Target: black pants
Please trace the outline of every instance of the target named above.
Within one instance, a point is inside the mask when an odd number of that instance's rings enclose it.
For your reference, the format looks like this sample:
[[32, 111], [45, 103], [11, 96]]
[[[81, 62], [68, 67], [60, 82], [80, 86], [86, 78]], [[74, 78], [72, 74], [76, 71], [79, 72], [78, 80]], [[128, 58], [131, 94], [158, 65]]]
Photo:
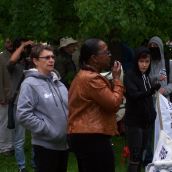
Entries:
[[33, 145], [35, 156], [35, 161], [37, 169], [38, 172], [67, 172], [67, 165], [68, 155], [68, 151], [65, 150], [65, 151], [52, 150], [44, 148], [44, 147], [36, 145]]
[[134, 127], [126, 127], [127, 139], [130, 152], [130, 157], [128, 169], [128, 172], [141, 172], [141, 168], [143, 155], [143, 151], [145, 150], [148, 140], [148, 134], [150, 130], [148, 129], [150, 128], [142, 129], [144, 128]]
[[154, 145], [154, 125], [151, 125], [149, 129], [148, 137], [148, 141], [146, 147], [145, 156], [143, 160], [143, 165], [146, 166], [150, 163], [152, 162], [153, 158], [153, 151], [154, 147], [153, 149]]
[[71, 148], [71, 149], [75, 154], [77, 159], [79, 172], [115, 172], [115, 167], [114, 152], [112, 148], [111, 140], [109, 136], [107, 136], [99, 134], [72, 134], [68, 136], [69, 140], [69, 144]]

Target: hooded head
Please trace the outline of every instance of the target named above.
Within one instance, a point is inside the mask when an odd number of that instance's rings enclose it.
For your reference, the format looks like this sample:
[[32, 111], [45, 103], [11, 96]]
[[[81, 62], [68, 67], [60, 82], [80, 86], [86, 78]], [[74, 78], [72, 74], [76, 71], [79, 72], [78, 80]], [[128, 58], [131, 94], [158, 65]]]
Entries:
[[151, 52], [152, 60], [159, 60], [159, 61], [163, 59], [164, 57], [164, 52], [163, 43], [161, 39], [157, 36], [155, 36], [151, 38], [148, 43], [148, 46]]
[[148, 75], [150, 73], [151, 63], [151, 57], [150, 50], [148, 48], [144, 47], [138, 47], [140, 48], [136, 49], [135, 54], [135, 69], [137, 73], [144, 73]]

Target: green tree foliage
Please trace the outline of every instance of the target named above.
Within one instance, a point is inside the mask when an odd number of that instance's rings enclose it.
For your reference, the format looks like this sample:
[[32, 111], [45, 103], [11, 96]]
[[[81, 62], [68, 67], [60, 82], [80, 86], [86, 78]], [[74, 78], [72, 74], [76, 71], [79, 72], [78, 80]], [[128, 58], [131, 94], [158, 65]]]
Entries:
[[38, 40], [48, 40], [54, 38], [58, 38], [69, 35], [72, 36], [76, 36], [79, 24], [79, 20], [76, 14], [75, 9], [73, 5], [73, 1], [71, 0], [33, 0], [1, 0], [0, 3], [0, 17], [0, 35], [5, 38], [5, 37], [9, 36], [13, 38], [18, 37], [25, 37], [32, 38]]
[[53, 23], [52, 28], [53, 26], [53, 31], [52, 33], [54, 38], [58, 38], [66, 36], [71, 36], [76, 37], [77, 33], [78, 35], [79, 23], [79, 19], [76, 14], [76, 11], [74, 7], [73, 0], [52, 0], [51, 5], [52, 3], [53, 11]]
[[7, 37], [9, 32], [9, 27], [11, 19], [10, 8], [11, 0], [1, 0], [0, 3], [0, 37]]
[[12, 33], [11, 31], [12, 36], [20, 36], [25, 37], [26, 35], [29, 37], [35, 37], [38, 39], [42, 38], [47, 37], [48, 33], [51, 32], [52, 18], [52, 8], [47, 0], [36, 0], [38, 1], [32, 0], [17, 0], [13, 1], [13, 6], [11, 7], [12, 21], [10, 27], [12, 31]]
[[103, 37], [107, 38], [108, 32], [109, 34], [111, 30], [115, 30], [117, 35], [119, 39], [125, 40], [131, 44], [138, 45], [143, 39], [148, 38], [154, 35], [159, 35], [164, 39], [171, 36], [171, 30], [170, 32], [172, 22], [170, 22], [172, 15], [171, 11], [172, 9], [172, 4], [170, 0], [165, 0], [161, 1], [157, 0], [141, 0], [143, 1], [133, 0], [130, 1], [126, 0], [93, 0], [95, 1], [89, 0], [75, 0], [75, 7], [77, 10], [77, 14], [81, 20], [80, 27], [80, 34], [84, 33], [84, 36], [92, 36]]
[[71, 36], [83, 39], [90, 37], [99, 37], [107, 40], [112, 30], [115, 32], [115, 39], [119, 39], [124, 40], [130, 44], [135, 46], [141, 43], [142, 39], [148, 38], [154, 35], [158, 35], [165, 40], [166, 40], [172, 37], [172, 31], [171, 33], [172, 23], [171, 21], [172, 17], [172, 0], [121, 0], [35, 0], [0, 0], [0, 37], [4, 38], [8, 36], [15, 37], [29, 37], [40, 40], [58, 39], [63, 36]]

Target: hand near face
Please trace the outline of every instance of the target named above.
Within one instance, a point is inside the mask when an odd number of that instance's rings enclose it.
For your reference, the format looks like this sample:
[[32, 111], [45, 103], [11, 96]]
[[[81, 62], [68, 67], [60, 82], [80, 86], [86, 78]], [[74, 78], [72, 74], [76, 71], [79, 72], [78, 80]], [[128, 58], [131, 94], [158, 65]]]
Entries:
[[160, 88], [158, 91], [163, 95], [165, 93], [165, 89], [164, 88]]
[[113, 66], [112, 69], [112, 73], [113, 79], [119, 79], [121, 74], [121, 63], [119, 61], [115, 61]]
[[168, 78], [164, 75], [160, 75], [159, 80], [162, 81], [167, 79]]

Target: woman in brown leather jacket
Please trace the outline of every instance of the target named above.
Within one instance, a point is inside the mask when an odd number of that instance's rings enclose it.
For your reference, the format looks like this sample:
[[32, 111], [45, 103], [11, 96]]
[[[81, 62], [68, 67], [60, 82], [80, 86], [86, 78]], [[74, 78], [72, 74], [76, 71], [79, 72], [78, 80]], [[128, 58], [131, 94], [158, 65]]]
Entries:
[[71, 85], [69, 92], [69, 111], [68, 128], [69, 144], [76, 156], [78, 163], [79, 172], [114, 172], [115, 168], [114, 162], [114, 153], [112, 147], [111, 140], [111, 136], [117, 134], [115, 117], [115, 113], [118, 109], [122, 101], [123, 95], [123, 86], [120, 80], [119, 81], [121, 70], [121, 64], [118, 62], [114, 63], [114, 65], [112, 68], [113, 81], [112, 85], [107, 79], [100, 75], [100, 72], [104, 69], [108, 68], [111, 60], [111, 56], [106, 43], [99, 39], [87, 39], [81, 48], [80, 57], [80, 62], [81, 68], [79, 72], [76, 76]]

